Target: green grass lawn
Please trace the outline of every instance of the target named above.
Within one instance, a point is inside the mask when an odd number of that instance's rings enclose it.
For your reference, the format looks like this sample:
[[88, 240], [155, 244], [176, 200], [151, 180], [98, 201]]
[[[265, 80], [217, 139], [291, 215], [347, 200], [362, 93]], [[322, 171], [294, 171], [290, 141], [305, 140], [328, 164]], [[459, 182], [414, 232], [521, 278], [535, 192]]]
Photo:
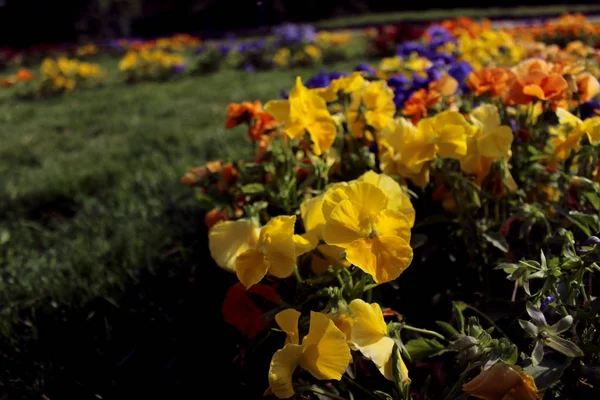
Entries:
[[[198, 166], [211, 159], [250, 157], [251, 146], [246, 142], [244, 129], [224, 130], [224, 117], [228, 103], [234, 101], [277, 98], [281, 88], [290, 88], [296, 75], [311, 76], [317, 69], [249, 74], [230, 70], [204, 77], [185, 77], [169, 82], [128, 85], [116, 78], [116, 60], [105, 60], [102, 65], [113, 73], [103, 88], [78, 91], [58, 98], [27, 102], [11, 99], [7, 90], [0, 92], [0, 260], [3, 278], [0, 282], [0, 319], [5, 334], [18, 318], [27, 325], [37, 307], [55, 303], [80, 304], [98, 295], [122, 286], [127, 279], [135, 279], [140, 267], [152, 266], [155, 259], [178, 250], [165, 225], [166, 208], [193, 203], [193, 192], [179, 183], [179, 178], [189, 167]], [[355, 63], [331, 67], [348, 71]]]

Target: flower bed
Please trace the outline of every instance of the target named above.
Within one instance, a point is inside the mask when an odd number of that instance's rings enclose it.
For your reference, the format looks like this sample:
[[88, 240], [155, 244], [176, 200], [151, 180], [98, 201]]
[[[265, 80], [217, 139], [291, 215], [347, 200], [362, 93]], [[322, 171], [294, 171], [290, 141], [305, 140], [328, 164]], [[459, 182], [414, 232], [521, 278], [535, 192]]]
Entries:
[[465, 398], [469, 395], [483, 399], [583, 398], [597, 390], [600, 303], [597, 297], [600, 218], [600, 117], [598, 113], [598, 51], [582, 43], [572, 43], [564, 48], [509, 35], [488, 25], [458, 20], [430, 27], [419, 41], [401, 43], [397, 56], [383, 59], [377, 67], [365, 64], [352, 73], [322, 73], [305, 83], [299, 76], [284, 99], [229, 104], [225, 127], [245, 126], [255, 159], [216, 161], [188, 171], [182, 178], [206, 209], [210, 253], [218, 266], [236, 275], [239, 281], [229, 289], [223, 307], [224, 318], [248, 338], [240, 353], [263, 353], [275, 346], [265, 379], [266, 394], [286, 399], [297, 395], [313, 398]]

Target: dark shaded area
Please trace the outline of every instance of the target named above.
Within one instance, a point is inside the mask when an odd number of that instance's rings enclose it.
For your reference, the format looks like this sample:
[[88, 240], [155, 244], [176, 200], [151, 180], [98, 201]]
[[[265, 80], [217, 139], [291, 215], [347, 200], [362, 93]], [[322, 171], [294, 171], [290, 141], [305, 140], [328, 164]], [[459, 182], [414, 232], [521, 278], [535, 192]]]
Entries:
[[[369, 2], [362, 0], [308, 0], [302, 1], [280, 0], [238, 0], [234, 1], [192, 0], [163, 1], [157, 0], [66, 0], [58, 2], [42, 0], [0, 0], [0, 45], [21, 48], [45, 44], [72, 43], [88, 39], [107, 40], [125, 36], [155, 37], [180, 32], [194, 33], [207, 37], [222, 37], [227, 31], [240, 34], [259, 33], [283, 22], [313, 22], [328, 18], [377, 12], [425, 10], [437, 6], [432, 3], [406, 2]], [[473, 1], [460, 1], [451, 3], [453, 8], [467, 7], [484, 8], [485, 4]], [[510, 1], [500, 4], [507, 8], [538, 3]], [[561, 4], [565, 1], [545, 1], [546, 4]]]
[[[208, 254], [206, 235], [202, 212], [192, 210], [172, 209], [167, 212], [177, 239], [189, 249], [185, 254], [167, 254], [160, 260], [148, 261], [149, 265], [140, 268], [140, 275], [123, 290], [94, 300], [79, 308], [64, 307], [43, 309], [37, 315], [34, 329], [30, 326], [21, 326], [14, 336], [17, 343], [0, 338], [0, 399], [39, 399], [43, 395], [50, 399], [82, 399], [146, 398], [197, 399], [209, 391], [226, 390], [218, 384], [228, 378], [227, 395], [235, 398], [246, 389], [241, 386], [232, 362], [237, 352], [236, 344], [243, 340], [237, 330], [224, 322], [221, 313], [221, 304], [229, 286], [235, 281], [235, 277], [216, 267]], [[264, 391], [266, 383], [266, 371], [264, 381], [254, 380]]]

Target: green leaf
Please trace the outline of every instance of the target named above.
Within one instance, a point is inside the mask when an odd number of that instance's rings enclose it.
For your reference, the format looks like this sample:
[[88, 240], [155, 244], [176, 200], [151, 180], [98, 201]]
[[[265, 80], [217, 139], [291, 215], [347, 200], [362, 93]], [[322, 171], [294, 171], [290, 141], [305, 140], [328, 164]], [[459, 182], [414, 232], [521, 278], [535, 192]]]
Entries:
[[560, 353], [572, 358], [576, 357], [580, 357], [584, 356], [584, 352], [575, 344], [572, 342], [557, 335], [551, 335], [543, 340], [544, 344]]
[[539, 335], [539, 331], [538, 327], [531, 322], [530, 321], [522, 320], [519, 319], [518, 321], [523, 330], [531, 337], [535, 338]]
[[591, 236], [591, 232], [589, 228], [575, 217], [571, 215], [559, 207], [555, 207], [555, 210], [574, 224], [587, 236]]
[[584, 192], [583, 195], [597, 211], [600, 211], [600, 196], [596, 193], [588, 191]]
[[215, 205], [211, 197], [204, 193], [200, 191], [196, 191], [195, 196], [196, 200], [199, 202], [199, 206], [203, 209], [208, 210], [215, 208]]
[[548, 331], [557, 334], [564, 332], [567, 330], [572, 326], [573, 322], [573, 316], [569, 315], [562, 318], [556, 323], [548, 328]]
[[389, 394], [382, 391], [376, 390], [373, 393], [380, 398], [384, 400], [394, 400], [394, 398], [390, 395]]
[[435, 321], [438, 326], [441, 329], [446, 333], [446, 335], [452, 338], [454, 337], [458, 337], [460, 333], [450, 324], [444, 321]]
[[242, 193], [246, 194], [247, 195], [257, 195], [265, 192], [265, 185], [258, 183], [251, 183], [243, 186], [241, 188]]
[[538, 389], [542, 390], [550, 387], [559, 381], [566, 368], [571, 364], [571, 359], [567, 359], [565, 363], [560, 363], [547, 356], [538, 366], [532, 364], [527, 366], [523, 369], [526, 374], [534, 378], [535, 383]]
[[484, 233], [483, 235], [486, 240], [495, 247], [505, 253], [509, 251], [509, 246], [506, 240], [502, 234], [498, 232], [490, 232], [488, 233]]
[[533, 365], [535, 366], [539, 365], [542, 361], [544, 357], [544, 350], [543, 345], [540, 341], [536, 341], [531, 357]]
[[534, 306], [531, 302], [527, 302], [526, 305], [526, 310], [528, 314], [532, 319], [534, 323], [537, 327], [545, 326], [547, 325], [545, 317], [542, 311]]
[[446, 351], [445, 346], [435, 339], [431, 339], [421, 337], [408, 341], [405, 345], [406, 349], [410, 355], [410, 356], [413, 361], [421, 361], [428, 358], [438, 355]]
[[600, 228], [600, 218], [595, 214], [590, 214], [577, 211], [570, 211], [569, 214], [587, 226], [593, 232], [597, 232]]
[[460, 333], [465, 333], [465, 321], [464, 316], [462, 311], [466, 308], [462, 302], [452, 302], [452, 309], [453, 315], [456, 321], [457, 328]]

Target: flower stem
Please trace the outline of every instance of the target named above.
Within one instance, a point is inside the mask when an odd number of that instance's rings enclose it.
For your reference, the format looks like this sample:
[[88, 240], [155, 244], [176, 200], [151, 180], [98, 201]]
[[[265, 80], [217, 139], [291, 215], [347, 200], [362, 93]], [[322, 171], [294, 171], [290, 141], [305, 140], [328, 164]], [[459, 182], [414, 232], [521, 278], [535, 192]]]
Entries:
[[442, 335], [434, 331], [419, 328], [408, 325], [403, 325], [402, 328], [408, 330], [413, 331], [419, 333], [431, 335], [436, 337], [442, 340], [447, 341], [447, 339]]
[[302, 285], [303, 281], [301, 275], [300, 275], [298, 267], [296, 266], [294, 269], [294, 274], [298, 284], [301, 285]]

